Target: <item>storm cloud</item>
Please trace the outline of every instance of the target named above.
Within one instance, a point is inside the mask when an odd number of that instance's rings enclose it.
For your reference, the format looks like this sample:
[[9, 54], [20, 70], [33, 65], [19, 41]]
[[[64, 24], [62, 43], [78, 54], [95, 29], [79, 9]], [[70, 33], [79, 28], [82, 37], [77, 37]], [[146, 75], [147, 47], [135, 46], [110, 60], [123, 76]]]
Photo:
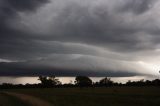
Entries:
[[0, 3], [0, 76], [13, 75], [47, 75], [70, 76], [80, 75], [95, 76], [124, 76], [147, 75], [158, 75], [160, 52], [160, 45], [159, 41], [160, 39], [159, 33], [160, 28], [159, 9], [160, 0], [87, 0], [83, 1], [79, 0], [24, 0], [26, 1], [18, 0], [1, 0]]

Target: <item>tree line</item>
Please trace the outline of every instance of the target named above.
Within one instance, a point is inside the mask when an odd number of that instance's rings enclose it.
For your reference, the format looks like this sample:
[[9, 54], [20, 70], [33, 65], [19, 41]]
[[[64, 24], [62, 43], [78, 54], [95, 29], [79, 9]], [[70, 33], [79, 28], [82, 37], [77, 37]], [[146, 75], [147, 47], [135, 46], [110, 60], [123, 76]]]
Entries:
[[54, 76], [39, 76], [38, 80], [41, 82], [37, 84], [28, 84], [22, 85], [24, 84], [18, 84], [4, 83], [0, 85], [0, 89], [13, 88], [50, 88], [55, 87], [59, 88], [64, 87], [104, 87], [121, 86], [160, 86], [160, 81], [159, 79], [151, 80], [153, 81], [146, 80], [146, 81], [142, 79], [142, 80], [137, 81], [133, 81], [127, 80], [129, 81], [124, 84], [115, 82], [111, 80], [111, 78], [106, 77], [97, 82], [93, 82], [89, 77], [85, 76], [79, 76], [75, 77], [75, 79], [74, 83], [61, 84], [63, 83], [58, 80], [60, 79], [58, 79]]

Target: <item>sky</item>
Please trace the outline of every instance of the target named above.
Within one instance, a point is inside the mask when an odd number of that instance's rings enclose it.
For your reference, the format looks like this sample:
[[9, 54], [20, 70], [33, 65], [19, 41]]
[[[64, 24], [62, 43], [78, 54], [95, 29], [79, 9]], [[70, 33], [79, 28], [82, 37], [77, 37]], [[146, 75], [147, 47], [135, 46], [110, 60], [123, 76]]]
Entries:
[[126, 77], [135, 76], [155, 76], [159, 75], [160, 65], [160, 17], [160, 0], [84, 0], [19, 0], [0, 0], [0, 76], [30, 76], [45, 75], [68, 76], [75, 76], [79, 75], [92, 76]]

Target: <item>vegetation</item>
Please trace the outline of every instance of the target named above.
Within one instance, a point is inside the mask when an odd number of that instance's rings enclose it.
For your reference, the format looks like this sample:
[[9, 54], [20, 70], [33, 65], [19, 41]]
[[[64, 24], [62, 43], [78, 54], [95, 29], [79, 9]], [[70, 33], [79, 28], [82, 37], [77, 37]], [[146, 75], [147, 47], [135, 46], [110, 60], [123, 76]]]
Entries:
[[40, 80], [42, 85], [48, 87], [52, 86], [61, 85], [61, 83], [57, 78], [56, 80], [55, 76], [45, 77], [47, 76], [39, 76], [39, 79], [37, 80]]
[[31, 95], [35, 97], [40, 98], [43, 100], [47, 101], [50, 103], [54, 104], [54, 106], [158, 106], [160, 103], [160, 96], [159, 87], [106, 87], [108, 88], [102, 87], [94, 88], [90, 87], [86, 88], [78, 88], [73, 87], [75, 88], [48, 88], [24, 89], [10, 89], [5, 91], [11, 92], [15, 92], [24, 94]]
[[39, 80], [42, 82], [38, 84], [27, 84], [23, 85], [21, 84], [15, 85], [8, 83], [2, 83], [4, 84], [0, 85], [0, 89], [9, 88], [45, 88], [60, 87], [58, 88], [65, 87], [105, 87], [122, 86], [160, 86], [160, 80], [158, 79], [157, 79], [150, 81], [148, 80], [144, 81], [143, 79], [139, 81], [130, 81], [130, 80], [124, 84], [118, 83], [111, 80], [111, 78], [106, 77], [102, 79], [98, 82], [93, 83], [91, 79], [89, 77], [83, 76], [77, 76], [75, 79], [75, 84], [70, 83], [66, 84], [62, 84], [55, 76], [45, 77], [47, 76], [39, 76], [39, 77], [38, 81]]
[[29, 106], [25, 103], [24, 103], [16, 98], [8, 95], [4, 93], [0, 93], [0, 106]]
[[[75, 84], [61, 84], [61, 82], [54, 76], [47, 77], [45, 76], [39, 76], [39, 80], [42, 82], [38, 84], [31, 84], [21, 85], [23, 84], [16, 85], [4, 83], [5, 84], [0, 85], [1, 90], [0, 95], [0, 106], [23, 106], [27, 105], [22, 102], [15, 97], [10, 96], [4, 93], [5, 92], [13, 92], [18, 94], [18, 93], [35, 97], [48, 102], [49, 103], [54, 104], [54, 106], [129, 106], [156, 106], [160, 104], [160, 94], [159, 90], [160, 84], [160, 80], [156, 79], [152, 81], [146, 80], [147, 81], [142, 80], [138, 81], [130, 81], [130, 80], [124, 84], [113, 82], [110, 78], [106, 77], [102, 79], [98, 82], [93, 83], [91, 79], [89, 77], [83, 76], [77, 76], [75, 79]], [[24, 88], [31, 88], [29, 89], [22, 89]], [[5, 89], [8, 88], [10, 89]]]
[[112, 79], [110, 78], [105, 77], [105, 78], [100, 80], [99, 83], [96, 83], [102, 86], [113, 86], [114, 82], [110, 80]]
[[89, 77], [83, 76], [77, 76], [75, 79], [75, 85], [77, 85], [81, 87], [91, 86], [92, 85], [92, 81]]

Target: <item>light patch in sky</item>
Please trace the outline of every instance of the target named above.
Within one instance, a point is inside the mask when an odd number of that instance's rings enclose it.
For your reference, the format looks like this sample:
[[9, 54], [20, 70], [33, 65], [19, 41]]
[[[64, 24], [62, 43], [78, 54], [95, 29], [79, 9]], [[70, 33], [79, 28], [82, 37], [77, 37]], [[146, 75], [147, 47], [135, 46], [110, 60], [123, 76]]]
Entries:
[[[26, 83], [31, 84], [37, 84], [41, 82], [38, 80], [38, 77], [0, 77], [0, 84], [5, 83], [20, 84], [28, 84]], [[151, 77], [145, 76], [135, 76], [133, 77], [108, 77], [111, 78], [112, 81], [120, 83], [124, 83], [123, 84], [130, 80], [131, 81], [138, 81], [143, 79], [146, 80], [153, 80], [160, 77], [156, 76], [158, 77], [150, 76]], [[62, 84], [66, 84], [70, 83], [74, 84], [75, 78], [76, 77], [56, 77], [60, 82], [61, 80]], [[93, 82], [98, 82], [105, 77], [89, 77], [91, 78]]]
[[0, 58], [0, 62], [4, 62], [8, 63], [13, 62], [18, 62], [16, 61], [5, 59]]

